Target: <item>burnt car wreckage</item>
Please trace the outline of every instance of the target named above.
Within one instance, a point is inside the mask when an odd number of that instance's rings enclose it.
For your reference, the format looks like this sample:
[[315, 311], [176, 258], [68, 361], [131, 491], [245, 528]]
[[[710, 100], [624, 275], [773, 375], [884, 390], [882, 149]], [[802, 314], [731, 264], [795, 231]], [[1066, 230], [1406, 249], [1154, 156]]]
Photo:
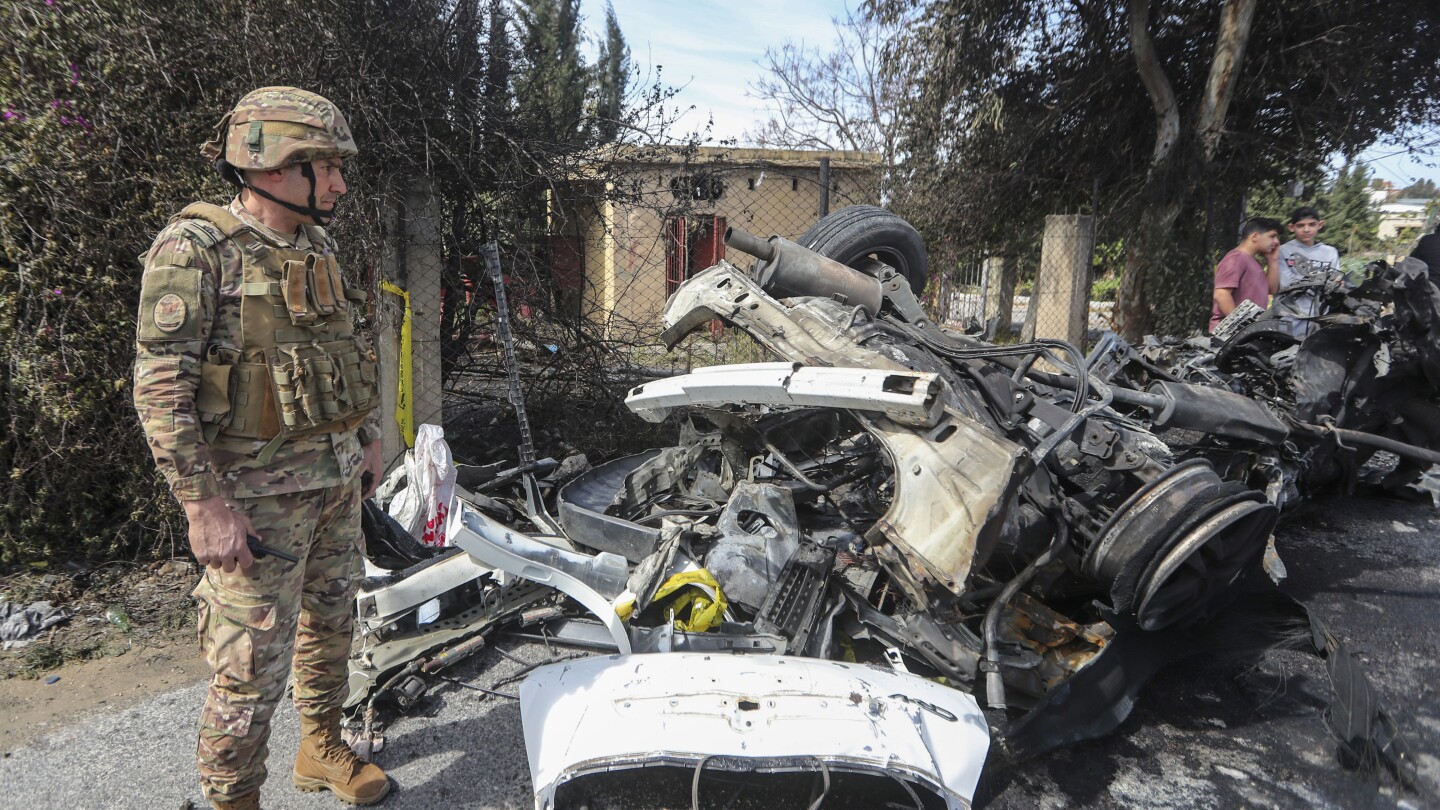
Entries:
[[483, 647], [495, 630], [524, 627], [596, 653], [530, 671], [519, 693], [537, 808], [565, 806], [565, 791], [595, 774], [660, 765], [707, 771], [820, 774], [826, 793], [833, 774], [872, 778], [903, 787], [902, 806], [968, 807], [986, 758], [1017, 759], [1110, 732], [1126, 717], [1140, 687], [1162, 666], [1190, 655], [1294, 647], [1324, 657], [1336, 691], [1329, 722], [1344, 746], [1383, 763], [1402, 784], [1412, 781], [1405, 743], [1343, 644], [1265, 578], [1281, 568], [1268, 543], [1282, 512], [1310, 495], [1354, 486], [1360, 465], [1379, 449], [1400, 457], [1388, 484], [1433, 489], [1440, 444], [1440, 293], [1422, 262], [1372, 265], [1358, 287], [1321, 280], [1282, 294], [1318, 295], [1327, 305], [1303, 341], [1274, 320], [1239, 311], [1213, 338], [1147, 342], [1136, 348], [1107, 333], [1088, 356], [1061, 340], [999, 345], [934, 324], [916, 298], [926, 273], [923, 243], [907, 223], [880, 209], [856, 205], [824, 218], [797, 243], [729, 230], [727, 245], [759, 259], [748, 273], [724, 260], [683, 283], [666, 304], [664, 341], [671, 346], [716, 317], [754, 338], [776, 362], [711, 368], [634, 387], [626, 405], [647, 421], [676, 420], [679, 443], [591, 467], [528, 459], [518, 467], [464, 468], [445, 551], [423, 548], [371, 503], [365, 513], [372, 572], [356, 600], [363, 639], [352, 665], [349, 705], [356, 731], [373, 739], [383, 706], [412, 707], [444, 668]]

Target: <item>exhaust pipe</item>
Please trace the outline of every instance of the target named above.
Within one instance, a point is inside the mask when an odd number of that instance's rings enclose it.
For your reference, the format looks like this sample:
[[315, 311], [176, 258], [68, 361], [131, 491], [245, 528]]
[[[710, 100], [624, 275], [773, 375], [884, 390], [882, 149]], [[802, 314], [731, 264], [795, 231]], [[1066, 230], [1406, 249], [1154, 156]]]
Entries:
[[[726, 228], [724, 239], [725, 244], [729, 246], [767, 262], [773, 261], [776, 251], [774, 245], [770, 242], [759, 238], [743, 230], [731, 226]], [[776, 236], [771, 239], [780, 239]]]
[[873, 317], [879, 312], [883, 299], [882, 287], [879, 280], [776, 235], [765, 240], [732, 226], [727, 228], [725, 234], [726, 245], [765, 261], [754, 278], [765, 291], [776, 297], [814, 296], [831, 298], [847, 305], [860, 307]]

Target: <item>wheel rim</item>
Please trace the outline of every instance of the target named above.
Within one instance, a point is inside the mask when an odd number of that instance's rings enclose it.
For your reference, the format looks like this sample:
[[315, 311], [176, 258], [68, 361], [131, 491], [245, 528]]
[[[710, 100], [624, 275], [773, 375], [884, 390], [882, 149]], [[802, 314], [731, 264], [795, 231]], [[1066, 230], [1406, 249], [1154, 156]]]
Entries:
[[1221, 482], [1208, 461], [1194, 459], [1176, 466], [1139, 489], [1116, 510], [1099, 533], [1084, 562], [1084, 572], [1089, 576], [1106, 583], [1114, 579], [1124, 565], [1135, 556], [1151, 536], [1150, 532], [1136, 532], [1140, 523], [1154, 520], [1158, 524], [1151, 529], [1161, 529], [1173, 514]]
[[1269, 504], [1252, 501], [1221, 505], [1212, 515], [1198, 524], [1166, 552], [1154, 571], [1142, 584], [1137, 619], [1144, 630], [1154, 630], [1201, 617], [1263, 552], [1266, 540], [1278, 517], [1277, 510]]

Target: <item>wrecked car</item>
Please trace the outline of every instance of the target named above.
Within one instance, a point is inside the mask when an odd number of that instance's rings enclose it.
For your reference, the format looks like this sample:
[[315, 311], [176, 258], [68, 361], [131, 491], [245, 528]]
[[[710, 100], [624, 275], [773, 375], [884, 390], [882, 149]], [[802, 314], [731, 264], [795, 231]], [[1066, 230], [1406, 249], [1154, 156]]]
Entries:
[[[373, 730], [378, 699], [413, 705], [428, 687], [426, 677], [477, 649], [498, 626], [544, 624], [547, 638], [602, 653], [533, 670], [519, 690], [537, 809], [564, 806], [565, 791], [593, 776], [650, 767], [703, 771], [819, 774], [827, 794], [833, 773], [895, 785], [914, 806], [968, 807], [987, 757], [1023, 757], [1107, 733], [1125, 719], [1140, 687], [1166, 663], [1209, 650], [1302, 646], [1327, 659], [1340, 703], [1336, 735], [1404, 770], [1404, 745], [1342, 644], [1284, 595], [1242, 587], [1280, 572], [1269, 540], [1283, 509], [1351, 472], [1377, 448], [1398, 454], [1409, 469], [1434, 465], [1436, 435], [1401, 422], [1433, 399], [1435, 289], [1421, 265], [1387, 270], [1352, 293], [1365, 315], [1333, 311], [1304, 341], [1247, 326], [1207, 344], [1130, 346], [1109, 335], [1088, 355], [1061, 340], [995, 345], [932, 322], [914, 294], [925, 274], [913, 251], [893, 250], [897, 218], [879, 209], [843, 210], [845, 223], [884, 219], [886, 228], [851, 228], [816, 251], [779, 237], [763, 239], [730, 228], [726, 244], [759, 260], [746, 271], [724, 260], [682, 283], [665, 306], [663, 341], [671, 346], [716, 318], [752, 337], [775, 361], [713, 368], [634, 386], [625, 404], [642, 419], [676, 424], [677, 443], [560, 476], [552, 459], [469, 472], [450, 517], [451, 550], [421, 548], [379, 510], [366, 507], [372, 569], [356, 600], [363, 641], [352, 667], [350, 706], [359, 726]], [[1409, 396], [1379, 403], [1373, 381], [1390, 373], [1414, 386]]]

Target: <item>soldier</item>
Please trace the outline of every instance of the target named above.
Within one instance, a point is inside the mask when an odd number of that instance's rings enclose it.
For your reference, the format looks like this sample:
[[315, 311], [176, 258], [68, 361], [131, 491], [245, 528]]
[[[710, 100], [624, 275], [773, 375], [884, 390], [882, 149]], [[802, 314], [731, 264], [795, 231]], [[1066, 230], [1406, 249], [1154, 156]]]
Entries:
[[[227, 207], [195, 202], [172, 219], [145, 256], [138, 319], [134, 401], [156, 463], [188, 516], [190, 548], [205, 571], [197, 589], [200, 646], [213, 674], [200, 720], [197, 758], [205, 796], [216, 808], [256, 808], [264, 779], [270, 721], [292, 669], [303, 738], [292, 776], [301, 790], [329, 790], [346, 803], [368, 805], [382, 800], [392, 785], [380, 767], [360, 761], [342, 740], [339, 725], [352, 632], [351, 603], [362, 568], [361, 501], [372, 494], [382, 471], [374, 350], [352, 332], [351, 315], [366, 297], [344, 283], [325, 227], [345, 186], [342, 161], [358, 153], [345, 119], [328, 99], [292, 87], [265, 87], [249, 93], [221, 120], [202, 153], [239, 192]], [[299, 558], [299, 563], [252, 556], [246, 537]]]

